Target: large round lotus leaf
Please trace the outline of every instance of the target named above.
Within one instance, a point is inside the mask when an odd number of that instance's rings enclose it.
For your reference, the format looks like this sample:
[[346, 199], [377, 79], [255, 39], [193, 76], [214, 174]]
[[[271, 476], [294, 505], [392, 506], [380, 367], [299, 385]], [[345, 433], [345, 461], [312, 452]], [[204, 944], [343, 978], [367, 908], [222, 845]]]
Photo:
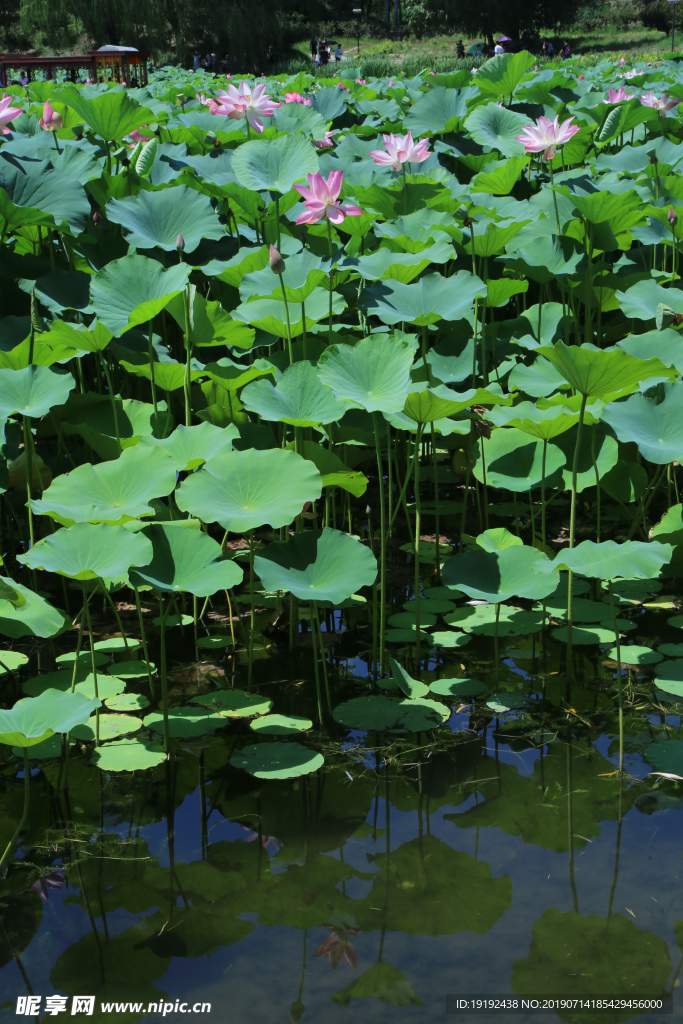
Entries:
[[[409, 644], [414, 645], [418, 639], [418, 634], [414, 626], [412, 629], [402, 628], [392, 628], [387, 630], [385, 634], [385, 641], [389, 644]], [[437, 643], [436, 638], [437, 635], [441, 636], [444, 634], [436, 634], [430, 635], [427, 631], [419, 630], [419, 638], [421, 643], [426, 642]]]
[[429, 687], [420, 680], [411, 677], [404, 667], [399, 664], [394, 658], [390, 657], [389, 662], [393, 678], [390, 680], [386, 680], [387, 688], [394, 689], [398, 687], [408, 698], [416, 698], [425, 697], [429, 691]]
[[18, 159], [4, 149], [0, 158], [0, 214], [10, 230], [23, 226], [44, 225], [49, 228], [68, 229], [75, 236], [86, 230], [90, 214], [90, 205], [82, 186], [70, 176], [50, 166], [47, 161], [39, 159], [27, 160]]
[[286, 370], [279, 383], [275, 387], [267, 380], [254, 381], [241, 391], [241, 399], [246, 409], [269, 421], [281, 422], [300, 427], [309, 427], [341, 420], [347, 407], [335, 399], [330, 390], [321, 383], [312, 364], [305, 360], [294, 364]]
[[160, 263], [147, 257], [136, 254], [126, 256], [109, 263], [91, 279], [90, 290], [91, 303], [99, 319], [117, 338], [133, 327], [148, 322], [166, 307], [174, 296], [184, 291], [191, 270], [187, 264], [181, 263], [164, 270]]
[[499, 150], [503, 157], [510, 157], [519, 156], [524, 153], [523, 145], [516, 140], [522, 129], [528, 122], [528, 118], [522, 114], [499, 106], [495, 103], [488, 103], [477, 107], [466, 119], [465, 126], [474, 140], [481, 145], [487, 146]]
[[250, 141], [239, 146], [232, 154], [231, 166], [239, 184], [250, 191], [272, 190], [282, 193], [289, 192], [295, 182], [300, 181], [308, 174], [318, 172], [318, 158], [315, 148], [299, 133], [278, 136], [274, 139]]
[[269, 714], [251, 721], [250, 727], [255, 733], [270, 735], [295, 735], [309, 730], [313, 724], [311, 720], [302, 716], [274, 714]]
[[382, 1002], [401, 1007], [413, 1005], [421, 1007], [422, 1001], [408, 980], [398, 969], [383, 961], [379, 961], [370, 967], [343, 989], [331, 995], [331, 999], [339, 1006], [348, 1006], [352, 999], [363, 998], [375, 998]]
[[156, 667], [153, 662], [146, 662], [142, 660], [123, 660], [111, 665], [108, 671], [122, 679], [147, 678], [148, 673], [147, 671], [148, 667], [154, 675]]
[[[588, 625], [582, 626], [574, 625], [572, 629], [572, 643], [575, 645], [593, 645], [613, 643], [615, 635], [613, 629], [597, 626]], [[569, 632], [568, 627], [560, 627], [552, 631], [553, 638], [564, 643], [568, 643]]]
[[21, 698], [10, 710], [0, 710], [0, 743], [21, 747], [29, 747], [48, 738], [54, 733], [66, 733], [77, 725], [87, 721], [91, 713], [101, 702], [96, 699], [90, 699], [78, 693], [65, 693], [51, 689], [36, 697]]
[[[111, 675], [97, 673], [97, 695], [95, 691], [95, 679], [91, 672], [78, 670], [76, 678], [75, 691], [88, 698], [92, 698], [96, 696], [101, 699], [120, 694], [125, 688], [125, 682], [117, 677]], [[62, 692], [70, 692], [74, 673], [70, 669], [47, 673], [34, 677], [25, 681], [22, 687], [23, 692], [30, 696], [37, 696], [49, 689], [58, 690]]]
[[[399, 612], [389, 617], [388, 622], [389, 625], [396, 628], [414, 628], [416, 624], [416, 614], [413, 606], [413, 610], [409, 612]], [[435, 615], [422, 611], [422, 604], [421, 606], [420, 623], [423, 628], [427, 629], [435, 625], [437, 620]]]
[[163, 747], [154, 740], [147, 738], [136, 738], [113, 741], [93, 750], [91, 762], [102, 770], [109, 772], [146, 770], [162, 763], [166, 757]]
[[100, 139], [110, 142], [119, 141], [136, 129], [155, 121], [153, 111], [142, 105], [125, 90], [119, 91], [105, 91], [95, 95], [86, 96], [85, 90], [81, 90], [72, 85], [68, 85], [60, 92], [60, 99], [79, 115]]
[[176, 485], [176, 468], [172, 459], [158, 448], [142, 448], [135, 446], [124, 450], [118, 459], [93, 465], [87, 462], [71, 472], [57, 476], [40, 498], [30, 503], [35, 514], [46, 514], [66, 526], [81, 522], [120, 524], [139, 517], [153, 515], [155, 510], [149, 503], [151, 499], [169, 495]]
[[[521, 430], [514, 428], [500, 428], [492, 432], [490, 439], [480, 438], [477, 443], [474, 475], [482, 483], [485, 479], [489, 486], [503, 488], [515, 492], [527, 492], [540, 486], [543, 478], [544, 443]], [[557, 485], [561, 479], [560, 472], [566, 461], [565, 454], [555, 445], [551, 443], [545, 445], [545, 483], [551, 487]]]
[[270, 591], [287, 590], [302, 601], [329, 601], [338, 604], [348, 598], [362, 587], [372, 585], [377, 575], [377, 562], [372, 552], [359, 541], [345, 533], [326, 527], [321, 531], [307, 531], [297, 534], [284, 543], [278, 542], [269, 545], [255, 557], [255, 568], [266, 590]]
[[[142, 727], [142, 720], [130, 714], [103, 713], [99, 715], [99, 735], [101, 741], [115, 739], [138, 730]], [[84, 741], [94, 741], [96, 737], [96, 716], [91, 716], [87, 723], [76, 726], [71, 732], [71, 736]]]
[[583, 395], [606, 400], [629, 394], [650, 378], [671, 379], [676, 371], [668, 369], [658, 358], [642, 360], [629, 355], [620, 348], [601, 350], [583, 346], [567, 346], [559, 340], [553, 347], [539, 347], [536, 351], [538, 356], [547, 358], [574, 389]]
[[[90, 671], [92, 664], [93, 656], [89, 650], [85, 649], [80, 651], [77, 655], [75, 651], [70, 651], [56, 657], [55, 662], [59, 667], [66, 666], [73, 667], [74, 662], [78, 661], [78, 670]], [[106, 654], [97, 651], [94, 655], [95, 668], [98, 668], [109, 663], [110, 659]]]
[[32, 568], [55, 572], [73, 579], [85, 580], [105, 577], [110, 578], [120, 578], [131, 566], [148, 562], [152, 555], [152, 544], [142, 533], [132, 533], [121, 526], [113, 526], [102, 524], [79, 523], [67, 529], [61, 529], [37, 542], [26, 555], [20, 555], [16, 558]]
[[418, 97], [407, 112], [404, 122], [405, 129], [412, 131], [414, 138], [425, 133], [439, 133], [456, 129], [462, 117], [466, 114], [469, 89], [447, 88], [443, 86], [437, 86], [424, 93], [417, 93]]
[[611, 427], [620, 442], [635, 442], [643, 458], [659, 466], [683, 459], [683, 382], [679, 382], [664, 386], [664, 399], [658, 403], [641, 395], [634, 395], [624, 402], [611, 403], [605, 410], [602, 418]]
[[266, 715], [272, 707], [272, 700], [263, 697], [258, 694], [248, 692], [238, 689], [219, 690], [192, 698], [192, 703], [198, 704], [212, 712], [228, 718], [244, 718], [259, 715]]
[[[660, 997], [666, 988], [672, 968], [668, 945], [663, 938], [643, 929], [620, 912], [609, 918], [597, 915], [582, 916], [576, 911], [563, 912], [550, 907], [533, 926], [531, 943], [527, 957], [515, 961], [511, 978], [511, 986], [516, 995], [537, 999], [556, 997], [559, 993], [570, 998], [610, 997], [614, 999], [634, 997]], [[626, 1020], [629, 1010], [621, 1011], [603, 1011], [596, 1019]], [[585, 1012], [561, 1012], [561, 1018], [573, 1024], [585, 1019]]]
[[[542, 613], [497, 604], [495, 605], [466, 605], [445, 616], [445, 621], [450, 625], [478, 635], [494, 636], [497, 630], [498, 636], [509, 636], [530, 634], [541, 630], [543, 625]], [[496, 631], [496, 608], [500, 609]]]
[[318, 374], [322, 382], [329, 387], [336, 398], [370, 412], [379, 411], [385, 413], [400, 412], [403, 408], [411, 386], [410, 371], [414, 354], [412, 346], [407, 342], [389, 335], [375, 335], [366, 338], [354, 346], [337, 344], [329, 347], [323, 354], [318, 364]]
[[28, 366], [22, 369], [0, 369], [0, 417], [5, 418], [13, 413], [38, 418], [48, 414], [52, 408], [65, 403], [76, 382], [70, 374], [60, 373], [46, 366]]
[[348, 728], [377, 732], [389, 731], [394, 732], [421, 732], [436, 728], [450, 717], [450, 709], [439, 703], [425, 698], [405, 699], [401, 700], [383, 695], [373, 695], [354, 698], [337, 706], [333, 713], [334, 720]]
[[486, 688], [485, 684], [476, 679], [470, 678], [442, 678], [431, 683], [429, 689], [431, 693], [441, 696], [449, 696], [456, 699], [477, 696], [485, 692]]
[[475, 298], [486, 296], [486, 285], [477, 277], [465, 270], [461, 270], [451, 277], [445, 277], [437, 273], [427, 274], [414, 284], [407, 285], [399, 281], [385, 280], [369, 286], [362, 291], [359, 302], [371, 315], [376, 315], [383, 323], [393, 325], [403, 321], [422, 327], [443, 320], [449, 321], [460, 320], [468, 316], [473, 308]]
[[258, 778], [269, 779], [282, 779], [293, 778], [317, 771], [324, 763], [323, 755], [295, 742], [275, 741], [249, 745], [233, 753], [230, 758], [230, 763], [233, 767], [243, 769]]
[[579, 575], [605, 580], [618, 578], [627, 579], [652, 578], [658, 576], [663, 566], [671, 560], [673, 549], [672, 545], [653, 542], [626, 541], [621, 543], [612, 540], [599, 543], [584, 540], [572, 549], [565, 549], [549, 562], [544, 560], [533, 567], [533, 572], [541, 574], [552, 573], [557, 570], [569, 570]]
[[[622, 665], [632, 665], [639, 666], [655, 664], [661, 662], [664, 656], [663, 654], [650, 648], [633, 645], [621, 645], [619, 654]], [[614, 646], [608, 653], [608, 657], [613, 661], [617, 661], [617, 650]]]
[[16, 671], [28, 663], [28, 656], [21, 652], [8, 650], [4, 651], [0, 650], [0, 675], [7, 674]]
[[14, 599], [7, 599], [0, 596], [0, 634], [14, 638], [29, 636], [52, 637], [62, 632], [70, 626], [71, 618], [63, 612], [54, 608], [42, 597], [29, 588], [15, 582], [8, 578], [0, 576], [0, 584], [19, 593], [24, 602], [19, 605]]
[[677, 660], [666, 661], [658, 666], [656, 673], [655, 683], [660, 689], [678, 696], [683, 696], [683, 659], [675, 659]]
[[176, 250], [178, 236], [182, 234], [185, 252], [193, 252], [203, 239], [221, 239], [225, 234], [225, 229], [207, 196], [187, 186], [182, 185], [152, 192], [142, 190], [134, 196], [110, 200], [106, 207], [106, 215], [111, 222], [121, 225], [125, 237], [129, 244], [139, 249], [150, 249], [157, 247], [169, 252]]
[[203, 468], [186, 479], [176, 491], [176, 500], [179, 508], [192, 514], [207, 522], [217, 522], [226, 530], [241, 532], [268, 524], [274, 528], [289, 525], [302, 510], [306, 503], [316, 501], [322, 493], [322, 478], [313, 464], [289, 450], [271, 449], [264, 451], [250, 449], [245, 451], [236, 451], [210, 460]]
[[232, 639], [230, 636], [220, 635], [212, 635], [210, 636], [198, 638], [196, 642], [196, 646], [201, 649], [212, 650], [218, 650], [226, 648], [232, 643]]
[[[455, 606], [453, 600], [438, 599], [424, 596], [420, 601], [421, 616], [423, 612], [432, 615], [442, 615], [454, 610]], [[415, 600], [411, 599], [403, 604], [404, 611], [415, 613]], [[425, 595], [431, 591], [424, 591]]]
[[105, 652], [111, 654], [115, 654], [122, 653], [127, 654], [142, 646], [141, 641], [135, 638], [118, 636], [111, 636], [104, 639], [96, 641], [93, 646], [95, 651]]
[[[604, 621], [606, 614], [606, 606], [604, 602], [598, 602], [579, 597], [574, 597], [572, 604], [573, 623], [599, 623]], [[545, 611], [548, 616], [558, 619], [567, 619], [567, 598], [566, 593], [561, 594], [555, 593], [553, 597], [545, 602]], [[534, 611], [542, 611], [542, 605], [538, 604], [534, 607]]]
[[143, 437], [139, 443], [139, 448], [154, 447], [162, 450], [169, 455], [178, 471], [190, 471], [217, 456], [232, 451], [232, 442], [240, 433], [233, 423], [220, 427], [208, 422], [189, 427], [180, 424], [167, 438]]
[[207, 597], [218, 591], [236, 586], [242, 580], [242, 570], [234, 561], [224, 558], [219, 543], [201, 531], [183, 528], [169, 524], [155, 524], [145, 528], [144, 532], [151, 542], [151, 562], [130, 570], [129, 577], [133, 587], [150, 586], [158, 592], [187, 592], [199, 597]]
[[551, 576], [536, 574], [535, 570], [549, 559], [536, 549], [522, 544], [515, 544], [496, 550], [484, 550], [481, 542], [488, 535], [484, 534], [478, 541], [478, 548], [457, 555], [447, 560], [442, 569], [442, 577], [445, 584], [459, 589], [472, 598], [494, 603], [502, 602], [514, 597], [542, 600], [554, 591], [557, 584], [550, 585]]
[[[169, 725], [169, 732], [171, 737], [184, 738], [211, 734], [216, 728], [227, 725], [226, 718], [218, 714], [211, 714], [202, 708], [185, 706], [170, 708], [168, 713]], [[147, 715], [143, 721], [144, 726], [162, 735], [164, 731], [164, 720], [162, 711], [154, 711]]]
[[138, 711], [148, 707], [150, 702], [144, 695], [136, 693], [126, 693], [107, 698], [104, 702], [105, 706], [111, 711], [122, 712]]

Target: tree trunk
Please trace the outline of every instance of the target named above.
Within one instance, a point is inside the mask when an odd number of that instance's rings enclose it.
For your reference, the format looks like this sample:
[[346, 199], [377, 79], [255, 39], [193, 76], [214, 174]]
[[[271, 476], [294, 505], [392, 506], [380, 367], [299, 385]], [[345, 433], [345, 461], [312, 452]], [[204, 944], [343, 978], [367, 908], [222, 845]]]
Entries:
[[385, 19], [386, 27], [389, 28], [390, 22], [390, 0], [385, 0]]
[[400, 0], [394, 0], [393, 23], [394, 29], [397, 29], [400, 24]]

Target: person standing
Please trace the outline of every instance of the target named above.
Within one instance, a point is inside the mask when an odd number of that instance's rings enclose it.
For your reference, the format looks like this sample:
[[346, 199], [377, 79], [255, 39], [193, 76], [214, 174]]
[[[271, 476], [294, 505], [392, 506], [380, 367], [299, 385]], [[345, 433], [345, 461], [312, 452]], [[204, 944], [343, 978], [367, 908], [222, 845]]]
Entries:
[[311, 36], [310, 45], [311, 58], [315, 63], [318, 53], [318, 42], [315, 37]]
[[464, 59], [465, 55], [464, 45], [463, 44], [462, 39], [459, 39], [456, 44], [456, 55], [458, 59]]

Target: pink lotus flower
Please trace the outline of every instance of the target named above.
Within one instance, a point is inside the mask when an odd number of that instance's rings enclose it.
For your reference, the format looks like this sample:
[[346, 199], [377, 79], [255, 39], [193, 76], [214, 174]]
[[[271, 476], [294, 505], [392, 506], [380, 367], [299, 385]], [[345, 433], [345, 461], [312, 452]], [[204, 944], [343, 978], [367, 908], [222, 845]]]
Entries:
[[321, 140], [314, 140], [313, 143], [314, 146], [319, 149], [332, 147], [333, 143], [332, 139], [336, 132], [335, 130], [330, 130], [325, 132], [325, 137]]
[[23, 108], [13, 108], [11, 104], [13, 97], [3, 94], [0, 104], [0, 125], [2, 125], [2, 134], [8, 134], [10, 130], [5, 125], [20, 116], [23, 112]]
[[285, 93], [285, 103], [296, 103], [310, 106], [312, 104], [312, 100], [296, 92], [291, 93]]
[[625, 62], [625, 58], [623, 57], [621, 57], [619, 61], [619, 65], [622, 66]]
[[325, 926], [331, 934], [314, 950], [314, 957], [327, 956], [329, 964], [336, 970], [337, 965], [343, 960], [347, 965], [355, 968], [357, 964], [356, 954], [351, 939], [358, 935], [359, 929], [343, 929], [331, 926]]
[[367, 80], [364, 78], [358, 78], [355, 80], [357, 85], [358, 84], [363, 84], [363, 85], [367, 84]]
[[49, 890], [54, 889], [58, 889], [67, 884], [64, 875], [58, 871], [53, 871], [37, 880], [30, 886], [30, 890], [38, 894], [41, 899], [46, 900], [49, 898]]
[[346, 216], [362, 215], [362, 210], [354, 204], [340, 204], [338, 200], [343, 182], [343, 171], [332, 171], [326, 181], [320, 173], [308, 174], [308, 187], [301, 185], [293, 185], [304, 199], [306, 210], [297, 217], [296, 224], [309, 223], [316, 223], [324, 217], [336, 225], [342, 223]]
[[427, 148], [429, 140], [425, 139], [416, 144], [412, 138], [411, 132], [408, 131], [405, 136], [389, 134], [383, 134], [383, 138], [386, 152], [380, 150], [372, 151], [368, 154], [372, 157], [377, 165], [391, 165], [394, 171], [400, 171], [405, 163], [418, 163], [428, 159], [430, 152]]
[[586, 76], [580, 75], [578, 76], [578, 80], [584, 80]]
[[526, 152], [535, 153], [543, 152], [543, 161], [554, 158], [558, 146], [567, 142], [580, 130], [579, 125], [572, 125], [573, 116], [566, 120], [560, 125], [558, 116], [553, 121], [541, 115], [537, 120], [535, 125], [531, 124], [524, 127], [521, 135], [514, 137], [523, 144]]
[[254, 85], [253, 91], [248, 82], [242, 81], [238, 88], [229, 83], [227, 92], [219, 89], [219, 96], [210, 103], [211, 113], [226, 116], [235, 119], [241, 119], [246, 117], [248, 124], [259, 133], [263, 131], [263, 124], [260, 118], [264, 116], [269, 117], [273, 115], [275, 109], [281, 107], [281, 103], [274, 102], [269, 95], [265, 93], [266, 83]]
[[[143, 135], [136, 129], [131, 132], [129, 137], [136, 143], [149, 141], [150, 137]], [[146, 127], [145, 125], [140, 127]]]
[[653, 90], [640, 96], [640, 102], [645, 106], [657, 109], [661, 113], [667, 112], [677, 106], [681, 101], [677, 98], [669, 99], [668, 93], [660, 97], [655, 95]]
[[343, 89], [347, 89], [347, 86], [342, 82], [340, 81], [336, 83], [339, 88]]
[[[276, 838], [262, 834], [260, 838], [262, 847], [270, 854], [272, 846], [273, 853], [277, 854], [284, 844]], [[259, 833], [250, 829], [241, 823], [241, 828], [248, 833], [244, 838], [246, 843], [253, 842], [259, 839]]]
[[610, 88], [607, 99], [603, 99], [603, 103], [609, 105], [616, 104], [633, 99], [635, 94], [627, 94], [624, 85], [616, 91]]
[[91, 79], [88, 77], [86, 80], [85, 84], [91, 84]]
[[212, 102], [213, 102], [211, 98], [202, 93], [203, 94], [197, 94], [196, 98], [199, 100], [200, 104], [210, 106]]
[[53, 109], [50, 103], [46, 101], [43, 110], [43, 115], [40, 119], [39, 123], [42, 130], [56, 131], [62, 128], [63, 123], [61, 115]]

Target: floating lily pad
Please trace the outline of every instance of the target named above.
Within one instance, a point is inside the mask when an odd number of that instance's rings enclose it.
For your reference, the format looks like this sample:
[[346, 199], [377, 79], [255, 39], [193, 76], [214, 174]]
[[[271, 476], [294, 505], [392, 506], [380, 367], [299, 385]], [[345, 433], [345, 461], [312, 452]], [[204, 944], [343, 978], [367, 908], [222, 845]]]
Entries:
[[683, 615], [676, 615], [669, 618], [668, 617], [667, 624], [675, 628], [683, 628]]
[[[183, 613], [180, 615], [175, 614], [171, 615], [168, 615], [165, 620], [165, 628], [171, 628], [177, 626], [187, 626], [193, 624], [193, 616], [187, 613]], [[160, 627], [162, 623], [162, 616], [157, 616], [152, 621], [153, 625]]]
[[[37, 696], [49, 689], [53, 689], [65, 693], [71, 691], [72, 679], [72, 670], [61, 670], [56, 672], [48, 673], [27, 680], [22, 686], [23, 692], [31, 696]], [[98, 673], [97, 678], [98, 698], [103, 699], [120, 693], [125, 690], [126, 683], [117, 677]], [[95, 682], [93, 674], [79, 671], [76, 678], [75, 691], [90, 698], [95, 697]]]
[[520, 609], [504, 605], [500, 606], [487, 604], [485, 605], [466, 605], [445, 616], [445, 622], [464, 631], [482, 635], [495, 636], [496, 630], [496, 607], [500, 608], [497, 630], [499, 637], [530, 634], [541, 630], [543, 623], [542, 613]]
[[504, 692], [498, 692], [491, 695], [486, 702], [486, 706], [498, 714], [511, 710], [516, 710], [525, 707], [529, 704], [529, 698], [520, 694]]
[[683, 775], [683, 739], [660, 740], [644, 748], [643, 755], [647, 761], [655, 770]]
[[374, 695], [354, 698], [339, 705], [333, 712], [333, 718], [340, 724], [352, 729], [357, 729], [375, 732], [421, 732], [434, 728], [450, 717], [450, 709], [439, 703], [425, 698], [400, 700], [383, 695]]
[[[78, 655], [78, 667], [79, 671], [82, 669], [89, 670], [92, 665], [92, 657], [89, 650], [82, 650]], [[72, 651], [59, 655], [55, 660], [57, 665], [72, 666], [76, 658], [76, 652]], [[103, 652], [94, 652], [94, 659], [95, 665], [97, 669], [110, 661], [109, 657]], [[0, 654], [0, 662], [2, 657]]]
[[294, 735], [309, 730], [313, 724], [311, 720], [302, 716], [274, 714], [268, 714], [250, 721], [250, 727], [255, 733], [270, 735]]
[[[418, 637], [416, 629], [397, 628], [392, 629], [388, 629], [385, 634], [385, 642], [389, 644], [391, 643], [400, 644], [415, 644]], [[420, 642], [430, 641], [434, 638], [427, 632], [420, 630], [419, 633]]]
[[232, 639], [230, 636], [220, 635], [212, 635], [214, 636], [201, 637], [196, 642], [196, 646], [201, 649], [215, 650], [225, 648], [232, 644]]
[[[115, 739], [139, 730], [143, 724], [140, 718], [126, 714], [105, 713], [99, 715], [99, 735], [101, 741]], [[96, 717], [92, 715], [88, 722], [77, 726], [71, 731], [71, 735], [77, 739], [87, 741], [94, 741], [96, 737]]]
[[[168, 715], [169, 733], [171, 737], [183, 738], [207, 735], [213, 732], [213, 730], [226, 724], [226, 718], [220, 715], [208, 713], [205, 709], [191, 706], [170, 707]], [[164, 720], [163, 713], [159, 711], [153, 711], [143, 719], [143, 725], [162, 735], [164, 731]]]
[[[612, 644], [614, 641], [614, 631], [600, 626], [573, 626], [572, 633], [572, 643], [575, 645], [583, 645]], [[568, 637], [568, 627], [560, 627], [552, 631], [553, 638], [566, 644]]]
[[[414, 629], [416, 625], [416, 617], [413, 610], [394, 614], [388, 618], [388, 625], [397, 628], [403, 628]], [[436, 616], [428, 613], [423, 614], [421, 605], [420, 624], [421, 628], [428, 628], [436, 624]]]
[[477, 696], [485, 692], [486, 688], [485, 684], [478, 680], [473, 678], [442, 678], [431, 683], [429, 687], [430, 692], [442, 696], [450, 696], [457, 699], [464, 697], [470, 697]]
[[28, 656], [22, 652], [12, 651], [0, 651], [0, 676], [10, 672], [16, 671], [28, 663]]
[[683, 658], [683, 643], [666, 643], [658, 645], [657, 649], [663, 656], [674, 658]]
[[125, 660], [112, 664], [107, 670], [121, 679], [130, 679], [147, 678], [147, 668], [149, 668], [154, 675], [156, 665], [152, 662], [147, 662], [139, 660]]
[[672, 660], [661, 663], [656, 671], [655, 683], [661, 690], [679, 697], [683, 697], [683, 659]]
[[[663, 655], [657, 651], [650, 648], [632, 645], [620, 646], [620, 658], [623, 665], [641, 666], [646, 665], [655, 664], [663, 660]], [[608, 653], [607, 657], [614, 661], [617, 661], [617, 650], [614, 646]]]
[[161, 745], [155, 741], [148, 738], [136, 738], [113, 741], [95, 749], [91, 757], [91, 763], [95, 765], [104, 771], [113, 772], [125, 771], [129, 772], [148, 769], [161, 764], [165, 759], [166, 755]]
[[230, 764], [234, 767], [243, 769], [258, 778], [269, 779], [287, 779], [309, 774], [318, 770], [324, 763], [323, 755], [295, 742], [275, 741], [249, 745], [231, 755]]
[[249, 693], [239, 689], [218, 690], [208, 694], [204, 694], [193, 698], [191, 703], [201, 705], [222, 717], [235, 718], [241, 718], [259, 715], [267, 715], [272, 706], [272, 701], [257, 694]]
[[452, 648], [463, 647], [471, 641], [471, 634], [455, 630], [450, 630], [446, 631], [439, 631], [426, 635], [434, 645], [446, 648]]
[[[604, 621], [606, 615], [605, 604], [600, 601], [593, 601], [585, 598], [575, 597], [572, 604], [573, 623], [598, 623]], [[560, 597], [556, 594], [546, 601], [546, 614], [554, 618], [567, 619], [567, 596]], [[542, 605], [538, 603], [533, 607], [537, 610], [542, 609]]]
[[94, 650], [110, 654], [127, 653], [135, 650], [142, 645], [140, 640], [133, 638], [127, 637], [125, 642], [123, 637], [112, 637], [100, 640], [95, 642], [93, 646]]
[[[421, 619], [423, 614], [436, 615], [445, 614], [455, 609], [454, 601], [427, 597], [422, 597], [420, 603]], [[415, 602], [414, 599], [404, 603], [403, 609], [408, 612], [413, 612], [415, 608]]]
[[124, 712], [141, 710], [149, 706], [149, 700], [144, 695], [135, 693], [124, 693], [106, 699], [104, 703], [109, 710], [119, 712]]

